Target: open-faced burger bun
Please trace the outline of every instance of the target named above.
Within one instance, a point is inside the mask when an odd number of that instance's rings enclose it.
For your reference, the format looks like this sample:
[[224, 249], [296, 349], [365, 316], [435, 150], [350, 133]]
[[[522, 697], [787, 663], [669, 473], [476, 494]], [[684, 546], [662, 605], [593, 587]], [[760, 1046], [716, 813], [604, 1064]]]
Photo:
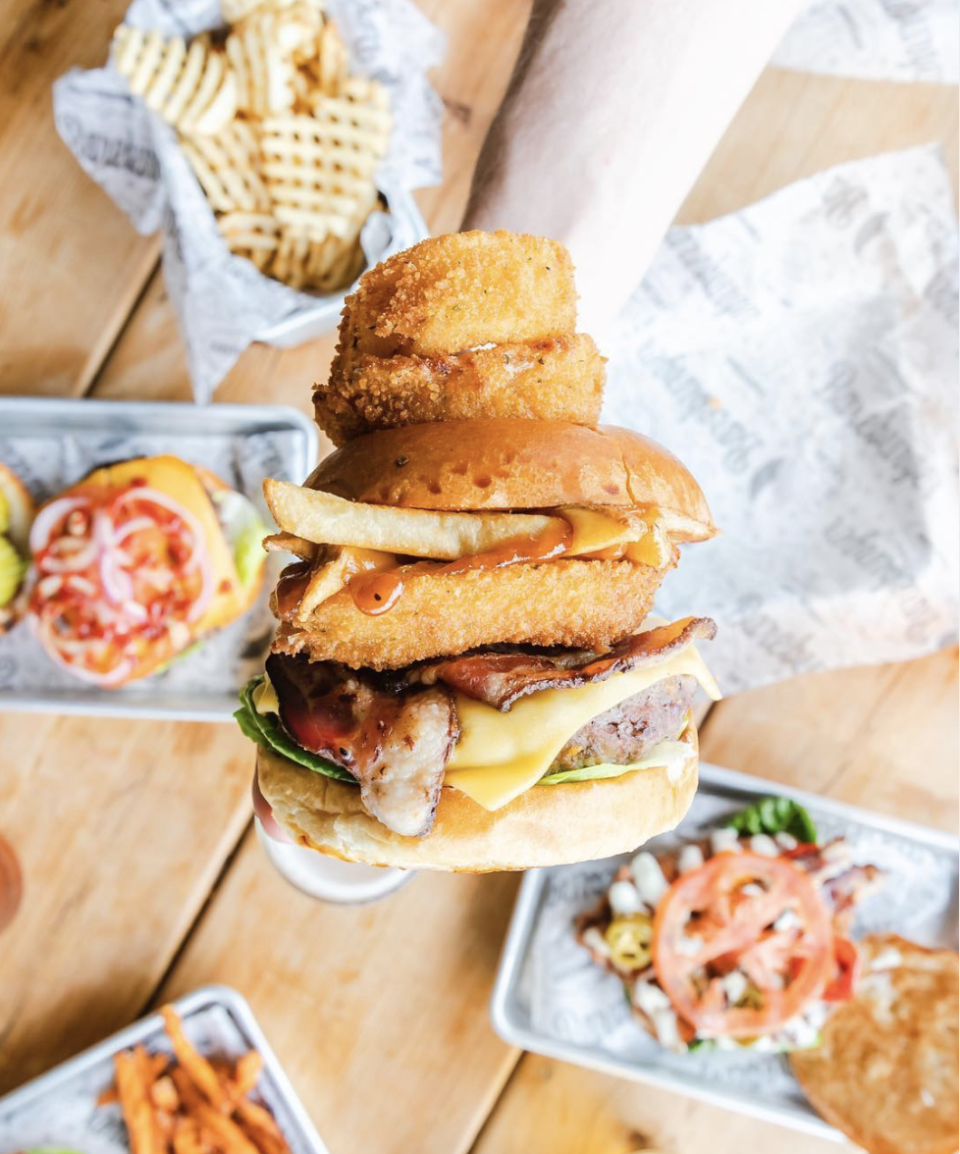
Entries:
[[682, 736], [690, 748], [689, 758], [673, 782], [665, 768], [642, 769], [609, 779], [533, 787], [499, 810], [490, 812], [453, 787], [443, 787], [433, 830], [423, 838], [399, 836], [368, 814], [361, 804], [359, 788], [298, 766], [270, 749], [258, 747], [258, 784], [276, 819], [301, 844], [337, 858], [379, 866], [464, 872], [515, 870], [601, 858], [633, 849], [648, 839], [675, 827], [686, 813], [696, 790], [698, 756], [697, 733], [691, 724]]
[[459, 511], [544, 509], [575, 505], [627, 510], [650, 506], [659, 510], [674, 541], [705, 540], [715, 533], [712, 516], [700, 487], [682, 463], [662, 446], [632, 431], [613, 427], [592, 428], [561, 421], [499, 418], [443, 422], [381, 430], [354, 440], [327, 457], [308, 479], [306, 486], [355, 501], [403, 507]]

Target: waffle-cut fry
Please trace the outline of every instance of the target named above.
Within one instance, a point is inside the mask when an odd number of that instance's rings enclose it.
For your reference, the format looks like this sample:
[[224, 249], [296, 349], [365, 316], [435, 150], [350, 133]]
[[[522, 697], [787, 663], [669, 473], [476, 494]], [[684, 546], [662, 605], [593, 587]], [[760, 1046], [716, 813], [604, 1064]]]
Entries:
[[294, 73], [295, 67], [291, 52], [284, 49], [275, 37], [271, 35], [273, 24], [271, 13], [265, 13], [263, 17], [255, 16], [238, 27], [226, 38], [226, 53], [235, 77], [237, 108], [242, 112], [260, 118], [285, 112], [293, 108], [295, 98]]
[[185, 136], [180, 143], [214, 212], [230, 213], [237, 210], [245, 212], [268, 211], [270, 206], [270, 197], [259, 170], [259, 145], [257, 127], [248, 121], [234, 120], [216, 135]]
[[356, 104], [343, 98], [326, 98], [326, 116], [290, 116], [266, 120], [261, 141], [262, 171], [274, 205], [275, 214], [284, 226], [318, 241], [331, 234], [354, 243], [363, 223], [376, 204], [378, 194], [371, 178], [386, 149], [390, 114], [380, 108]]
[[158, 32], [144, 32], [126, 25], [120, 25], [114, 35], [112, 55], [115, 66], [125, 78], [132, 93], [142, 98], [147, 106], [181, 131], [193, 134], [207, 134], [219, 132], [233, 119], [237, 108], [237, 91], [234, 75], [226, 66], [223, 53], [211, 47], [208, 36], [197, 36], [188, 46], [180, 36], [166, 39]]
[[262, 273], [268, 270], [277, 248], [279, 229], [276, 219], [268, 213], [255, 213], [232, 212], [218, 218], [218, 225], [226, 243], [232, 252], [253, 262]]
[[356, 280], [367, 262], [360, 237], [366, 221], [381, 202], [373, 177], [387, 147], [391, 123], [387, 92], [378, 82], [349, 75], [349, 55], [335, 23], [327, 17], [322, 0], [224, 0], [223, 13], [232, 26], [221, 48], [205, 33], [188, 42], [122, 26], [116, 30], [113, 55], [131, 90], [178, 128], [181, 146], [216, 217], [220, 232], [231, 253], [250, 261], [262, 273], [300, 290], [332, 292]]
[[349, 64], [348, 53], [334, 21], [326, 20], [323, 24], [317, 37], [316, 52], [314, 58], [306, 62], [306, 69], [311, 75], [313, 91], [326, 96], [342, 96], [349, 79]]

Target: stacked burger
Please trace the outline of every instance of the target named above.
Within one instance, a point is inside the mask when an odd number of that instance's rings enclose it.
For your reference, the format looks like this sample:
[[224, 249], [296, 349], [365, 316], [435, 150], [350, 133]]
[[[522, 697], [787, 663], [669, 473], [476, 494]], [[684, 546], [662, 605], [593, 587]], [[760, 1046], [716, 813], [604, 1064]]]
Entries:
[[697, 739], [690, 713], [698, 685], [716, 699], [718, 691], [693, 642], [715, 634], [712, 620], [692, 617], [669, 623], [648, 616], [660, 582], [678, 560], [680, 543], [708, 540], [716, 531], [702, 491], [682, 464], [658, 444], [626, 429], [598, 426], [604, 363], [590, 337], [575, 332], [575, 289], [570, 255], [552, 240], [506, 233], [465, 232], [426, 241], [370, 270], [345, 306], [331, 379], [315, 393], [317, 420], [338, 447], [301, 486], [267, 480], [266, 497], [280, 530], [265, 545], [297, 556], [279, 580], [273, 603], [280, 625], [264, 674], [244, 689], [238, 722], [258, 744], [258, 787], [275, 820], [302, 844], [347, 860], [387, 866], [475, 871], [517, 869], [601, 857], [631, 848], [678, 823], [697, 788]]

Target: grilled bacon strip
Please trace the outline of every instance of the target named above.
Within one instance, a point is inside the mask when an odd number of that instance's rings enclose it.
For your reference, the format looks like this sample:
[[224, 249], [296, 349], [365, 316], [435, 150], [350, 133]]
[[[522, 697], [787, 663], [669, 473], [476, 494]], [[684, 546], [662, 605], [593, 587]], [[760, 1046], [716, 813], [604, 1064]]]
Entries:
[[657, 627], [626, 638], [605, 654], [574, 650], [537, 654], [521, 651], [489, 651], [433, 662], [407, 671], [405, 682], [429, 685], [439, 681], [466, 695], [482, 701], [505, 713], [522, 696], [547, 689], [578, 686], [607, 679], [614, 674], [665, 661], [696, 640], [710, 640], [716, 635], [716, 625], [711, 618], [686, 618], [665, 626]]
[[432, 829], [446, 765], [460, 732], [451, 693], [443, 686], [411, 688], [393, 693], [371, 678], [334, 663], [320, 663], [274, 654], [267, 659], [266, 670], [278, 696], [281, 723], [301, 746], [347, 769], [358, 781], [364, 807], [387, 827], [404, 836], [424, 836]]

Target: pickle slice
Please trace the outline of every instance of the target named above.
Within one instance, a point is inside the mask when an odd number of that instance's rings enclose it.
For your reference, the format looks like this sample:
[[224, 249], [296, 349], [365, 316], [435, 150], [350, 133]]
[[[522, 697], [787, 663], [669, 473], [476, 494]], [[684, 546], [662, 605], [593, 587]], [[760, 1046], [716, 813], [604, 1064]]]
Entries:
[[12, 544], [6, 537], [0, 535], [0, 607], [5, 606], [13, 600], [22, 582], [26, 569], [26, 564]]

